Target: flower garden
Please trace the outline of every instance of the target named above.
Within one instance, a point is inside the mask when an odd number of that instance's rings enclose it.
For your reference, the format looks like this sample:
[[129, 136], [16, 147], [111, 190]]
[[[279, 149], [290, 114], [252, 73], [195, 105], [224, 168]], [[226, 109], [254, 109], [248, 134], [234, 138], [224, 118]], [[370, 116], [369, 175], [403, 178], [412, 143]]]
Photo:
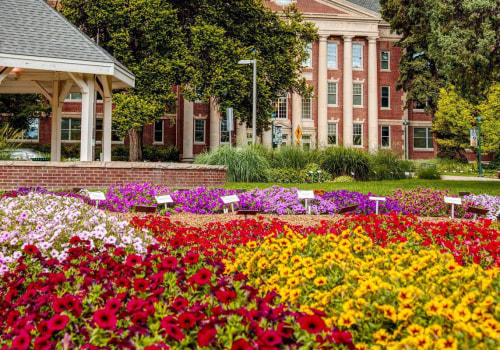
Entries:
[[[0, 349], [396, 349], [497, 349], [500, 345], [500, 230], [496, 220], [500, 207], [500, 198], [486, 195], [470, 195], [463, 198], [463, 208], [456, 210], [456, 215], [467, 219], [466, 208], [472, 206], [488, 209], [487, 219], [477, 220], [420, 220], [421, 216], [447, 217], [450, 211], [442, 199], [451, 193], [421, 188], [411, 191], [397, 190], [380, 205], [381, 215], [375, 215], [375, 204], [367, 195], [347, 191], [317, 192], [311, 204], [312, 212], [325, 218], [320, 224], [310, 227], [287, 224], [278, 217], [283, 214], [303, 215], [307, 211], [297, 197], [297, 190], [277, 187], [240, 193], [233, 190], [203, 188], [178, 190], [157, 187], [150, 184], [115, 185], [106, 192], [106, 200], [95, 203], [82, 195], [66, 191], [49, 192], [38, 188], [24, 188], [4, 194], [0, 200], [0, 307], [4, 316], [0, 321]], [[200, 227], [174, 221], [175, 213], [218, 214], [225, 207], [219, 197], [236, 193], [240, 200], [235, 207], [277, 215], [273, 220], [251, 219], [216, 222]], [[161, 215], [136, 216], [129, 222], [120, 221], [112, 212], [130, 212], [137, 205], [151, 205], [158, 194], [170, 194], [175, 202], [166, 210], [160, 207]], [[354, 203], [359, 204], [357, 211], [334, 221], [328, 219], [341, 208]]]

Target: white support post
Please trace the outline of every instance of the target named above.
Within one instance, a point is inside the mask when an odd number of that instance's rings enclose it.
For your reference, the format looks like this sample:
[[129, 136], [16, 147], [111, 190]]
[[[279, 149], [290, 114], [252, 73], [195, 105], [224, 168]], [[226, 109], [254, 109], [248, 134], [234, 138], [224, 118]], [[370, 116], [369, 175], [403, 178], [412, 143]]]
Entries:
[[94, 108], [95, 88], [94, 90], [95, 79], [93, 75], [86, 75], [84, 81], [87, 87], [85, 91], [82, 91], [82, 108], [81, 131], [81, 138], [80, 161], [92, 161], [92, 154], [93, 124], [94, 120], [93, 116]]
[[52, 97], [51, 104], [52, 108], [51, 119], [51, 161], [55, 161], [57, 162], [61, 161], [61, 124], [62, 106], [60, 102], [60, 88], [59, 73], [56, 71], [53, 83]]
[[102, 145], [103, 161], [107, 162], [111, 161], [112, 127], [112, 76], [101, 76], [101, 80], [103, 87], [103, 124]]

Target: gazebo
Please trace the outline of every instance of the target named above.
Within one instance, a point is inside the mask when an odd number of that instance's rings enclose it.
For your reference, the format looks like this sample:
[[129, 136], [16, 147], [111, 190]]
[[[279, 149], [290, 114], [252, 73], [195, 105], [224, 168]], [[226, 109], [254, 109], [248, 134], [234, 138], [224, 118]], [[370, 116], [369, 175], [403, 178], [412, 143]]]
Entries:
[[24, 94], [39, 93], [46, 97], [52, 106], [51, 161], [61, 161], [61, 124], [62, 106], [68, 93], [82, 93], [82, 113], [80, 161], [92, 161], [92, 153], [95, 113], [94, 105], [97, 91], [103, 98], [103, 138], [102, 143], [103, 161], [111, 161], [111, 120], [112, 104], [111, 100], [112, 90], [134, 87], [135, 77], [129, 70], [61, 15], [43, 0], [1, 0], [0, 19], [0, 93], [15, 93]]

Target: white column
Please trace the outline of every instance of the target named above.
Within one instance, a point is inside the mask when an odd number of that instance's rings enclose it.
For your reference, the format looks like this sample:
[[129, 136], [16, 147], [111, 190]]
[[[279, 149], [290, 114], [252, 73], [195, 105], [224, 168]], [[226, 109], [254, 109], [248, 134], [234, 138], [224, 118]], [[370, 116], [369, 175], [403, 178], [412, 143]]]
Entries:
[[93, 75], [86, 75], [84, 78], [85, 87], [82, 92], [82, 109], [81, 130], [80, 161], [92, 161], [92, 145], [94, 113], [94, 108], [95, 88], [94, 90], [95, 79]]
[[291, 138], [292, 142], [291, 145], [296, 145], [297, 139], [295, 135], [295, 132], [297, 128], [301, 123], [302, 110], [302, 96], [296, 93], [292, 93], [292, 133]]
[[193, 153], [194, 125], [194, 103], [188, 100], [184, 100], [184, 112], [183, 135], [183, 147], [182, 162], [191, 162], [194, 160]]
[[213, 98], [210, 98], [210, 104], [209, 102], [210, 107], [209, 116], [210, 128], [209, 143], [210, 141], [209, 149], [212, 150], [216, 149], [220, 143], [220, 120], [219, 107]]
[[235, 120], [236, 126], [236, 143], [238, 146], [242, 146], [247, 145], [247, 129], [246, 122], [240, 123], [240, 121], [239, 120]]
[[55, 72], [55, 77], [53, 82], [53, 86], [51, 104], [52, 108], [51, 119], [51, 155], [50, 159], [57, 162], [61, 161], [61, 125], [62, 105], [59, 100], [60, 88], [59, 73]]
[[101, 78], [103, 85], [103, 126], [102, 145], [103, 161], [107, 162], [111, 160], [112, 121], [112, 76], [104, 76]]
[[271, 128], [268, 130], [264, 130], [262, 136], [262, 143], [264, 147], [268, 148], [272, 148], [272, 132]]
[[343, 69], [343, 143], [344, 147], [351, 147], [353, 142], [353, 89], [352, 66], [352, 36], [344, 36], [344, 45], [343, 52], [344, 56]]
[[377, 37], [369, 37], [368, 40], [369, 45], [368, 46], [368, 146], [370, 152], [378, 152], [378, 94], [377, 71]]
[[328, 101], [328, 82], [327, 77], [328, 73], [327, 66], [327, 36], [325, 35], [320, 37], [319, 41], [318, 62], [318, 116], [317, 128], [318, 134], [318, 148], [325, 148], [328, 144], [328, 107], [327, 109]]

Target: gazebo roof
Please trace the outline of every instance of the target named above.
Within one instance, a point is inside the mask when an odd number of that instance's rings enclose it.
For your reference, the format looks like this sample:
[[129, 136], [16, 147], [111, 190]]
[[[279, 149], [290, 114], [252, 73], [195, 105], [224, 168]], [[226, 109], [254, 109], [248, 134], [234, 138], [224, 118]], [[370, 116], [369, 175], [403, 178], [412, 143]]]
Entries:
[[[13, 75], [10, 79], [5, 79], [0, 85], [0, 92], [30, 93], [34, 86], [29, 82], [31, 74], [33, 80], [40, 82], [54, 80], [49, 77], [55, 72], [85, 74], [107, 75], [112, 76], [112, 88], [124, 88], [134, 86], [135, 80], [134, 75], [112, 56], [67, 20], [43, 0], [1, 0], [0, 23], [0, 74], [4, 67], [15, 67], [19, 73], [26, 74], [25, 79], [21, 79], [17, 84], [13, 83], [18, 77]], [[50, 73], [45, 79], [42, 75]], [[4, 91], [10, 88], [14, 91]]]

